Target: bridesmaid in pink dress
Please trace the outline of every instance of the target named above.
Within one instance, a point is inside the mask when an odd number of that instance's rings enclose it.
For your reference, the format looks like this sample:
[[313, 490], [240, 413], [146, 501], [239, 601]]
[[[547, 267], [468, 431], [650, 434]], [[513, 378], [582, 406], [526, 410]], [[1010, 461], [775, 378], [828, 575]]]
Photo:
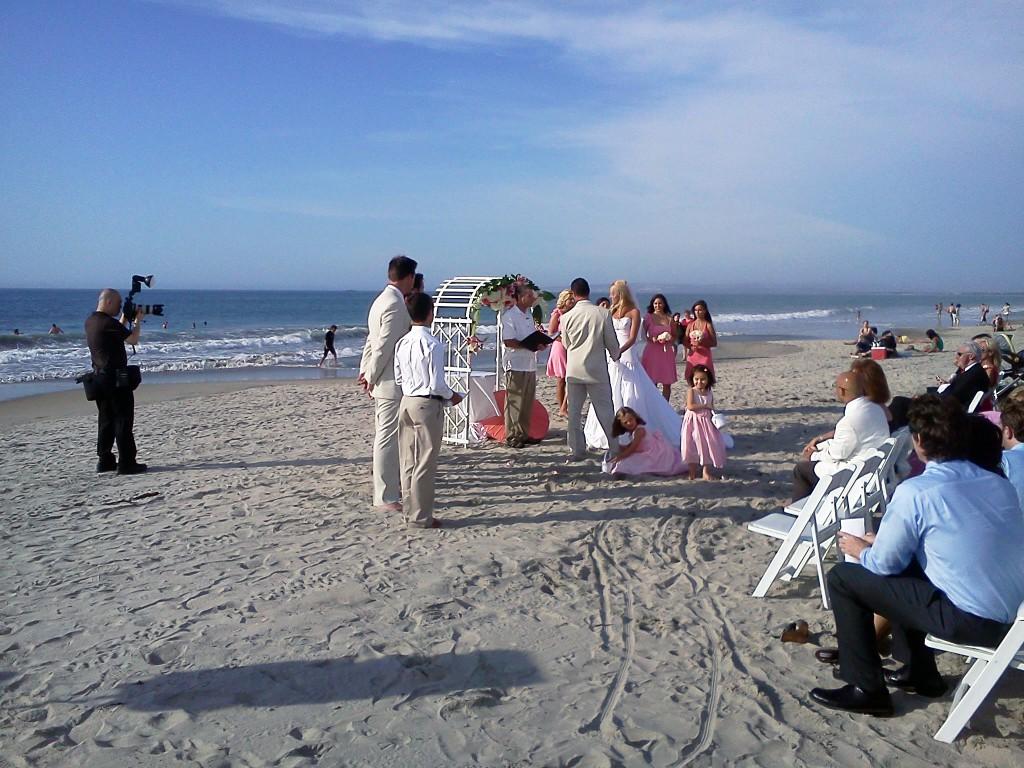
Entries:
[[621, 449], [619, 453], [605, 463], [604, 472], [616, 475], [681, 475], [685, 470], [678, 447], [671, 446], [659, 431], [644, 429], [644, 420], [630, 407], [623, 406], [616, 414], [612, 432], [615, 437], [628, 433], [632, 436], [630, 443]]
[[688, 466], [690, 479], [696, 479], [699, 466], [703, 466], [703, 477], [706, 481], [715, 479], [710, 467], [720, 470], [724, 467], [726, 458], [725, 444], [721, 434], [713, 422], [713, 401], [712, 388], [714, 384], [714, 373], [705, 365], [698, 364], [693, 366], [689, 379], [691, 386], [687, 396], [687, 408], [682, 427], [682, 448], [683, 460]]
[[692, 306], [693, 319], [687, 326], [684, 342], [687, 350], [687, 362], [685, 376], [689, 382], [694, 365], [705, 365], [714, 376], [714, 367], [711, 349], [717, 345], [717, 336], [707, 304], [704, 300], [699, 300]]
[[653, 382], [662, 387], [662, 393], [666, 401], [670, 399], [671, 387], [678, 379], [675, 361], [675, 341], [678, 330], [670, 310], [666, 297], [660, 293], [653, 296], [648, 306], [643, 322], [643, 327], [647, 343], [644, 348], [641, 361], [644, 368]]
[[[550, 346], [546, 372], [548, 376], [556, 378], [556, 398], [558, 399], [560, 415], [567, 416], [566, 386], [565, 382], [567, 357], [565, 348], [559, 336]], [[572, 291], [564, 290], [559, 295], [554, 309], [549, 320], [548, 335], [553, 336], [560, 328], [561, 316], [572, 308], [574, 301]]]

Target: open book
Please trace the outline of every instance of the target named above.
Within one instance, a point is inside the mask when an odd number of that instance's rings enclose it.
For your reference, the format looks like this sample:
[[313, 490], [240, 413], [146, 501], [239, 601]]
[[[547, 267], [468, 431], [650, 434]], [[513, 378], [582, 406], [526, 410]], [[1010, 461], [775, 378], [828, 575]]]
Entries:
[[545, 333], [541, 331], [536, 331], [520, 341], [520, 346], [528, 350], [534, 352], [541, 346], [549, 345], [561, 334], [557, 331], [554, 336], [549, 336]]

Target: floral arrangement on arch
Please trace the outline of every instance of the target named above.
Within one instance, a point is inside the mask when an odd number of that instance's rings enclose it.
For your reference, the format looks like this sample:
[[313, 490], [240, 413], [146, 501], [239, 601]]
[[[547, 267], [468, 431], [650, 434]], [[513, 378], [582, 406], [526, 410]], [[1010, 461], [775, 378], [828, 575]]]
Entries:
[[512, 307], [515, 303], [514, 294], [517, 287], [522, 286], [531, 288], [536, 294], [537, 299], [532, 309], [533, 316], [536, 322], [542, 322], [548, 303], [555, 298], [553, 293], [541, 290], [532, 280], [522, 274], [507, 274], [500, 278], [496, 278], [482, 285], [474, 296], [471, 308], [472, 328], [471, 335], [475, 334], [475, 329], [479, 320], [480, 308], [485, 307], [491, 309], [499, 313]]

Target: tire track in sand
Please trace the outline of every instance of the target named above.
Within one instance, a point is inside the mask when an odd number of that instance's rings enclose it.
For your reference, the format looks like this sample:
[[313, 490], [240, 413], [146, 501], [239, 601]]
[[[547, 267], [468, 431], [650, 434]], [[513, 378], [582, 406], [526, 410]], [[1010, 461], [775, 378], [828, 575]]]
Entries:
[[[591, 551], [595, 564], [601, 560], [607, 567], [604, 573], [616, 575], [623, 594], [624, 605], [622, 620], [623, 653], [619, 667], [602, 703], [599, 713], [590, 723], [581, 728], [581, 732], [598, 731], [606, 738], [612, 738], [617, 731], [613, 721], [614, 712], [623, 695], [635, 654], [636, 636], [635, 608], [633, 591], [628, 576], [610, 554], [607, 538], [608, 522], [604, 521], [595, 528]], [[611, 584], [607, 582], [601, 595], [606, 595], [610, 592]]]

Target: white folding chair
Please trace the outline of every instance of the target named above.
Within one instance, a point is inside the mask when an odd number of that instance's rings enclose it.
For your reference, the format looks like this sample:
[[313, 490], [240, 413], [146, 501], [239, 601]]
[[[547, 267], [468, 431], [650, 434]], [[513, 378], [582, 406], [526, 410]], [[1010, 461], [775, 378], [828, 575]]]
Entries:
[[879, 469], [887, 454], [888, 450], [880, 450], [865, 461], [859, 472], [836, 499], [836, 503], [829, 509], [812, 517], [810, 528], [810, 542], [803, 544], [791, 560], [787, 571], [796, 574], [802, 570], [810, 559], [814, 559], [824, 610], [830, 609], [830, 600], [825, 582], [824, 561], [834, 543], [845, 519], [862, 518], [865, 533], [873, 527], [873, 515], [880, 509], [884, 509], [886, 501], [879, 474]]
[[996, 649], [961, 645], [928, 635], [925, 641], [926, 645], [937, 650], [954, 653], [975, 660], [961, 681], [954, 695], [953, 704], [945, 721], [933, 738], [942, 742], [953, 743], [1008, 667], [1024, 670], [1024, 607], [1022, 602], [1010, 630]]
[[881, 473], [881, 480], [885, 489], [887, 499], [891, 499], [893, 492], [901, 479], [907, 476], [910, 470], [909, 458], [913, 450], [912, 438], [908, 427], [903, 427], [892, 434], [890, 439], [894, 441], [890, 461], [886, 463], [885, 468]]
[[987, 393], [987, 391], [979, 391], [973, 398], [967, 409], [967, 414], [973, 414], [976, 410]]
[[[747, 525], [749, 531], [783, 540], [752, 594], [753, 597], [764, 597], [772, 584], [778, 579], [789, 580], [799, 573], [813, 555], [813, 541], [812, 526], [817, 525], [823, 527], [831, 525], [836, 520], [837, 510], [845, 505], [846, 494], [863, 471], [863, 462], [851, 462], [837, 473], [819, 481], [796, 517], [782, 512], [773, 513]], [[819, 582], [822, 578], [820, 562], [815, 561], [819, 568]], [[823, 602], [827, 605], [827, 595], [823, 594]]]

